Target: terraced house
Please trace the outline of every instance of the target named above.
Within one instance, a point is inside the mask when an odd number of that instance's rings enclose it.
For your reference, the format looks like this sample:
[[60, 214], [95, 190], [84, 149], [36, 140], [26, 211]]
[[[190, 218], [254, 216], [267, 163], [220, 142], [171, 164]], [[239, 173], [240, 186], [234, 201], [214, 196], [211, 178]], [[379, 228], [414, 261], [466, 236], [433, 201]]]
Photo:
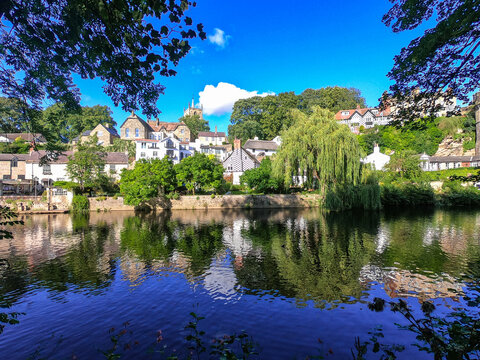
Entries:
[[359, 133], [360, 127], [367, 129], [379, 125], [387, 125], [392, 119], [391, 114], [391, 110], [388, 108], [384, 110], [379, 109], [375, 108], [361, 108], [358, 105], [356, 109], [341, 110], [336, 113], [335, 119], [341, 123], [348, 125], [353, 133]]

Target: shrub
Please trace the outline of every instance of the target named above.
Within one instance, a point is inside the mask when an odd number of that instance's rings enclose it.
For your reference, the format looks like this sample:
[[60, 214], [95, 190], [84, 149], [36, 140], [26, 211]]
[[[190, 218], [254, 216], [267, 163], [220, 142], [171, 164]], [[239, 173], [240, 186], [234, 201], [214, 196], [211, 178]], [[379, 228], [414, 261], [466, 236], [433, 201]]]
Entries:
[[378, 184], [361, 184], [359, 185], [340, 185], [334, 186], [327, 190], [323, 205], [326, 209], [334, 211], [357, 209], [375, 210], [381, 208], [381, 203], [380, 188]]
[[215, 194], [211, 194], [211, 198], [214, 199], [215, 198]]
[[391, 207], [413, 206], [424, 205], [431, 206], [435, 204], [435, 197], [433, 189], [430, 185], [407, 183], [402, 184], [393, 184], [383, 185], [381, 188], [381, 200], [382, 206]]
[[74, 195], [74, 196], [72, 200], [72, 211], [76, 213], [87, 212], [89, 211], [90, 207], [89, 201], [87, 197], [82, 195]]
[[480, 191], [472, 186], [464, 187], [458, 182], [446, 182], [442, 189], [443, 193], [439, 194], [437, 198], [438, 202], [440, 206], [449, 207], [480, 207]]

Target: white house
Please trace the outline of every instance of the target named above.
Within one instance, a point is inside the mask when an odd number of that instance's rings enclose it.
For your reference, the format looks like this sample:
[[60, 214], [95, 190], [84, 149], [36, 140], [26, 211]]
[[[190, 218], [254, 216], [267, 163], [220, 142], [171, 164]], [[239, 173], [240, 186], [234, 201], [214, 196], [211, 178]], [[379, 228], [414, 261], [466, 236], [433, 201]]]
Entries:
[[198, 138], [194, 141], [197, 143], [201, 145], [221, 145], [227, 142], [227, 138], [225, 133], [223, 132], [219, 132], [217, 131], [217, 127], [215, 125], [215, 132], [199, 132], [198, 134]]
[[233, 184], [238, 185], [240, 184], [240, 176], [247, 170], [257, 168], [260, 164], [258, 160], [251, 154], [248, 151], [241, 147], [241, 142], [238, 138], [234, 142], [234, 149], [227, 157], [223, 162], [223, 167], [225, 168], [224, 175], [225, 178], [232, 177]]
[[[45, 187], [51, 185], [56, 181], [71, 181], [66, 171], [68, 161], [70, 156], [74, 155], [74, 151], [65, 151], [55, 159], [50, 155], [46, 157], [49, 158], [43, 165], [40, 160], [49, 154], [44, 150], [40, 150], [35, 152], [32, 152], [26, 162], [26, 179], [33, 179], [37, 181]], [[128, 167], [128, 155], [120, 152], [108, 152], [105, 159], [105, 173], [111, 175], [118, 180], [120, 177], [121, 170]]]
[[248, 139], [245, 143], [243, 147], [253, 155], [257, 157], [271, 156], [276, 153], [279, 146], [279, 137], [277, 137], [273, 140], [269, 141], [265, 140], [259, 140], [257, 136], [253, 139]]
[[174, 164], [179, 163], [182, 159], [192, 155], [194, 151], [190, 149], [190, 142], [181, 141], [174, 136], [167, 136], [160, 140], [148, 139], [140, 139], [136, 140], [136, 160], [145, 159], [147, 160], [152, 159], [161, 159], [167, 156], [171, 159]]
[[473, 156], [428, 156], [427, 154], [423, 154], [420, 156], [421, 168], [425, 171], [435, 171], [451, 169], [463, 167], [476, 167], [480, 166], [480, 156], [477, 155]]
[[376, 170], [383, 170], [384, 166], [390, 161], [390, 156], [387, 155], [380, 152], [380, 148], [379, 148], [378, 144], [375, 144], [373, 153], [369, 155], [362, 160], [362, 162], [368, 164], [372, 164]]
[[358, 105], [357, 109], [340, 110], [340, 111], [336, 113], [335, 118], [337, 120], [341, 123], [349, 126], [352, 132], [358, 133], [361, 126], [365, 128], [371, 128], [377, 125], [386, 125], [392, 120], [391, 113], [390, 109], [381, 110], [376, 108], [360, 108]]
[[230, 143], [226, 145], [200, 145], [199, 149], [197, 150], [196, 148], [196, 151], [207, 155], [214, 155], [219, 161], [223, 161], [228, 155], [231, 151], [232, 148]]

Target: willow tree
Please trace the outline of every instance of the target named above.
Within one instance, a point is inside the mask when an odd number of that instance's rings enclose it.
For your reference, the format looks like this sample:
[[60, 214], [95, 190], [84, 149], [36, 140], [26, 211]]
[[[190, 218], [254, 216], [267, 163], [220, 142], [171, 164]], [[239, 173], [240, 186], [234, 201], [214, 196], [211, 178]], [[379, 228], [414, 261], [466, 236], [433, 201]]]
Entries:
[[292, 126], [281, 134], [282, 144], [274, 162], [274, 172], [278, 175], [283, 177], [287, 186], [292, 184], [293, 178], [304, 177], [307, 186], [324, 190], [330, 184], [357, 184], [360, 179], [360, 147], [356, 136], [352, 134], [348, 127], [337, 122], [332, 112], [314, 106], [312, 113], [308, 115], [297, 110], [292, 111], [294, 122]]

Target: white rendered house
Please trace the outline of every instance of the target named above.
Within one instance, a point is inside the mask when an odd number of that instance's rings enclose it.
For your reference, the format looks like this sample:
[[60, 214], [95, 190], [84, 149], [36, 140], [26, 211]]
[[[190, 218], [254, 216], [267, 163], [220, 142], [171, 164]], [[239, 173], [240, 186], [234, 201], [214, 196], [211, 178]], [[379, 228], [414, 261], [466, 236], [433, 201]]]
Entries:
[[387, 155], [380, 152], [380, 148], [379, 148], [378, 144], [375, 144], [373, 153], [364, 158], [362, 161], [367, 164], [372, 164], [375, 169], [378, 170], [383, 170], [385, 166], [390, 160], [390, 156]]
[[161, 159], [167, 156], [175, 164], [179, 163], [183, 159], [192, 155], [194, 153], [190, 148], [190, 143], [181, 141], [174, 136], [167, 136], [160, 140], [148, 139], [140, 139], [136, 140], [136, 161], [143, 159], [147, 160], [152, 159]]

